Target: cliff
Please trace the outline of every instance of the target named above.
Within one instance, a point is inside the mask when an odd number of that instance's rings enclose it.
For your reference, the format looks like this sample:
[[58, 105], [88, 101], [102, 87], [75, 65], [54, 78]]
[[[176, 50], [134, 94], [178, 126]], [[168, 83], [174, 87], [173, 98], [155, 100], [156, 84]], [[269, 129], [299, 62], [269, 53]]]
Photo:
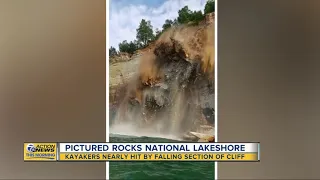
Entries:
[[[214, 132], [213, 126], [214, 124], [214, 25], [214, 13], [206, 15], [206, 19], [197, 26], [185, 25], [171, 28], [162, 34], [157, 41], [152, 43], [147, 47], [138, 51], [133, 55], [123, 54], [110, 58], [110, 104], [118, 109], [117, 123], [125, 123], [136, 124], [141, 130], [150, 128], [165, 134], [178, 134], [190, 137], [206, 137]], [[212, 141], [212, 137], [207, 141]]]

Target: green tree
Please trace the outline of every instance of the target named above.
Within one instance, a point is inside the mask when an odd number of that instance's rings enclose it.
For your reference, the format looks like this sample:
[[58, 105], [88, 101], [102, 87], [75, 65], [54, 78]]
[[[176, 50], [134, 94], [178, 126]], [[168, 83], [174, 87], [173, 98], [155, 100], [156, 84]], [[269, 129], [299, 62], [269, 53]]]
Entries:
[[129, 46], [127, 41], [125, 40], [120, 43], [119, 44], [119, 51], [122, 52], [127, 52], [129, 50]]
[[129, 45], [129, 49], [128, 53], [133, 54], [137, 49], [137, 47], [135, 43], [131, 41], [130, 41]]
[[136, 37], [138, 41], [139, 42], [144, 46], [146, 46], [150, 41], [154, 40], [153, 28], [150, 21], [146, 21], [145, 19], [142, 19], [138, 28], [136, 31], [137, 31], [137, 33]]
[[164, 25], [163, 23], [162, 30], [164, 31], [169, 28], [173, 25], [173, 21], [168, 19], [166, 19]]
[[162, 33], [162, 31], [157, 28], [156, 27], [155, 34], [155, 40], [157, 40], [160, 36]]
[[191, 16], [191, 20], [196, 23], [198, 23], [204, 19], [204, 15], [203, 15], [202, 11], [194, 11]]
[[204, 19], [204, 16], [201, 11], [193, 11], [193, 12], [187, 7], [189, 6], [186, 6], [184, 7], [178, 11], [178, 15], [177, 22], [180, 24], [185, 24], [191, 22], [197, 23]]
[[215, 1], [213, 0], [208, 0], [206, 3], [204, 10], [204, 14], [209, 14], [207, 13], [215, 12]]
[[128, 43], [125, 39], [123, 42], [119, 43], [119, 50], [120, 52], [124, 52], [132, 54], [137, 50], [137, 47], [135, 43], [131, 41]]
[[109, 49], [109, 56], [113, 56], [117, 55], [117, 50], [113, 47], [111, 46]]
[[136, 49], [140, 49], [142, 46], [142, 45], [139, 41], [135, 40], [133, 42], [134, 46], [135, 44]]
[[179, 23], [176, 17], [173, 21], [172, 27], [173, 26], [179, 25]]
[[191, 12], [192, 13], [189, 9], [188, 6], [186, 6], [184, 7], [178, 11], [178, 17], [177, 19], [178, 23], [183, 24], [189, 22], [190, 16]]
[[192, 12], [193, 11], [189, 10], [188, 6], [186, 6], [184, 7], [178, 11], [178, 17], [177, 19], [178, 23], [182, 24], [187, 23], [191, 21]]

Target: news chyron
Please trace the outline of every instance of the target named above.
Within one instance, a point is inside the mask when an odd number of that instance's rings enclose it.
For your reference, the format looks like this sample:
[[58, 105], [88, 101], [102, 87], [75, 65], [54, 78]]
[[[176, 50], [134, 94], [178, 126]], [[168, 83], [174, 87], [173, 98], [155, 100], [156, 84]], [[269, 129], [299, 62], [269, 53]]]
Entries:
[[24, 161], [57, 161], [57, 143], [24, 143]]
[[150, 161], [225, 161], [260, 162], [260, 143], [199, 143], [189, 143], [185, 142], [175, 143], [109, 143], [105, 142], [103, 143], [24, 143], [24, 161], [46, 161], [57, 162], [76, 161], [80, 162], [89, 161]]

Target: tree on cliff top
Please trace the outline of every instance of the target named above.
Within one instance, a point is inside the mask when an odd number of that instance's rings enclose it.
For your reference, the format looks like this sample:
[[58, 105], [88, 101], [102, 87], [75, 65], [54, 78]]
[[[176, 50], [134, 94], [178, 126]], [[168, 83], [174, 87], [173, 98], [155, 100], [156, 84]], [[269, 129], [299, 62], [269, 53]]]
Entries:
[[177, 21], [181, 24], [183, 24], [189, 22], [191, 18], [192, 11], [190, 10], [189, 10], [188, 6], [186, 6], [184, 7], [178, 11], [178, 16]]
[[198, 23], [204, 19], [204, 15], [203, 15], [202, 11], [194, 11], [192, 15], [192, 21], [196, 23]]
[[123, 42], [119, 43], [119, 51], [121, 52], [125, 52], [131, 54], [133, 54], [137, 49], [137, 44], [134, 42], [130, 41], [129, 44], [125, 39]]
[[212, 13], [210, 12], [215, 12], [215, 1], [213, 0], [208, 0], [205, 6], [204, 13], [205, 14]]
[[163, 23], [162, 29], [163, 31], [169, 28], [173, 25], [173, 21], [168, 19], [166, 19], [164, 25]]
[[185, 24], [190, 22], [194, 22], [197, 23], [204, 19], [204, 17], [202, 11], [192, 11], [187, 7], [189, 6], [186, 6], [184, 7], [178, 11], [178, 15], [177, 22], [180, 24]]
[[150, 41], [154, 40], [153, 28], [150, 21], [146, 21], [145, 19], [142, 19], [139, 26], [137, 30], [136, 29], [137, 33], [136, 37], [138, 41], [138, 42], [142, 43], [143, 46], [146, 46]]
[[117, 52], [115, 48], [111, 46], [109, 49], [109, 56], [113, 56], [117, 55]]
[[155, 34], [155, 40], [157, 40], [160, 36], [162, 33], [162, 31], [157, 28], [156, 27]]

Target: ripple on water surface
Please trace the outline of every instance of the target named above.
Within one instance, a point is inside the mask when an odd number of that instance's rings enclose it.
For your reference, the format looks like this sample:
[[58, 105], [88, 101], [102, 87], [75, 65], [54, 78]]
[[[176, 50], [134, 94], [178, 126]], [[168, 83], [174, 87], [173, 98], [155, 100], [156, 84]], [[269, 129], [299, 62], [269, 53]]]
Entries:
[[[178, 180], [191, 179], [214, 180], [214, 162], [110, 162], [109, 165], [110, 179], [129, 179], [133, 180], [146, 179], [155, 179]], [[110, 142], [174, 142], [178, 142], [175, 140], [165, 139], [161, 138], [147, 137], [137, 137], [120, 135], [110, 134]]]

